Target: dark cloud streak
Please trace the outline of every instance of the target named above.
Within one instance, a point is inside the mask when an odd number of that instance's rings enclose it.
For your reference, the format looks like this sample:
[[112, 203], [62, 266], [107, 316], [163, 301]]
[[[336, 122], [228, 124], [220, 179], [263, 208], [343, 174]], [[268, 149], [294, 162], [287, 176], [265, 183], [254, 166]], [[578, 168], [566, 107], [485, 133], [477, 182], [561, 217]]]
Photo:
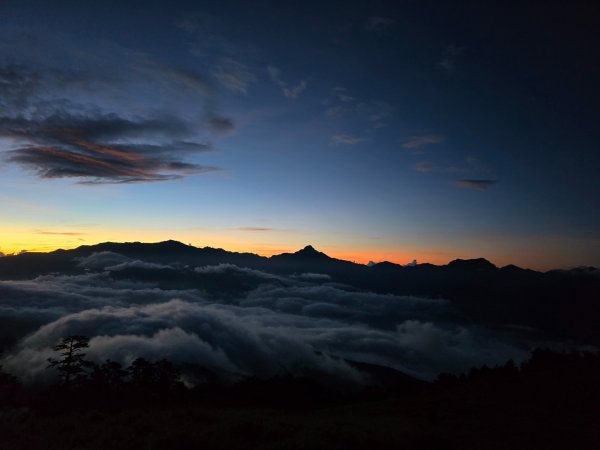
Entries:
[[476, 179], [464, 179], [462, 180], [457, 180], [453, 183], [455, 187], [480, 191], [486, 191], [492, 186], [498, 182], [498, 180]]
[[33, 230], [34, 233], [42, 235], [54, 235], [73, 236], [81, 236], [86, 234], [88, 233], [76, 232], [60, 231], [42, 230], [36, 229], [38, 230]]
[[[178, 112], [158, 112], [146, 106], [141, 108], [128, 104], [129, 109], [96, 104], [89, 94], [98, 80], [90, 73], [86, 84], [86, 72], [76, 74], [20, 65], [8, 65], [0, 68], [0, 138], [8, 139], [8, 148], [5, 152], [5, 160], [31, 170], [41, 178], [79, 178], [79, 184], [121, 184], [172, 180], [213, 171], [218, 168], [185, 161], [189, 157], [208, 150], [212, 147], [200, 133], [230, 134], [236, 127], [230, 118], [216, 115], [212, 101], [197, 106], [200, 118], [194, 120]], [[142, 77], [140, 85], [148, 82], [166, 90], [183, 88], [195, 93], [200, 100], [208, 96], [209, 87], [202, 77], [190, 72], [178, 70], [155, 64], [132, 65], [132, 73]], [[101, 80], [98, 89], [105, 88], [109, 92], [126, 89], [114, 80]]]

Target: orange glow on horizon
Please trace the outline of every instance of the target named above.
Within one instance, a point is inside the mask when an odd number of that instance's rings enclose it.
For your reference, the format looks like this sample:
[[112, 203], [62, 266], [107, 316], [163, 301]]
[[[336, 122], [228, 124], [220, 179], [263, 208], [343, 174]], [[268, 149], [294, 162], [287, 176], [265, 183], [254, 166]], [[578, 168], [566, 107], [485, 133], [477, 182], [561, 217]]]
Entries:
[[[93, 245], [105, 242], [146, 242], [151, 243], [160, 242], [169, 239], [145, 239], [141, 236], [137, 239], [118, 239], [113, 236], [94, 240], [88, 239], [86, 235], [73, 232], [73, 234], [42, 234], [26, 240], [20, 240], [12, 246], [1, 245], [0, 251], [6, 255], [24, 252], [49, 252], [59, 249], [70, 250], [85, 245]], [[412, 253], [370, 250], [359, 250], [322, 247], [315, 245], [316, 250], [320, 251], [333, 258], [350, 261], [360, 264], [366, 264], [372, 261], [376, 263], [386, 261], [403, 265], [409, 263], [415, 259], [420, 263], [425, 262], [439, 265], [445, 264], [450, 260], [446, 257], [433, 258]], [[221, 248], [230, 252], [251, 253], [267, 257], [284, 253], [294, 253], [305, 246], [281, 245], [255, 245], [233, 241], [227, 242], [221, 239], [200, 243], [195, 240], [189, 240], [173, 239], [200, 248], [206, 247]]]
[[331, 257], [363, 264], [386, 261], [404, 265], [413, 262], [443, 265], [455, 259], [486, 258], [499, 267], [510, 264], [537, 270], [546, 270], [576, 266], [580, 258], [577, 254], [571, 255], [563, 252], [563, 245], [539, 249], [535, 244], [524, 241], [515, 241], [512, 246], [501, 245], [451, 246], [444, 248], [440, 242], [436, 248], [422, 246], [416, 241], [410, 244], [402, 244], [392, 241], [362, 241], [357, 237], [343, 239], [336, 235], [326, 236], [304, 233], [287, 234], [264, 231], [251, 231], [235, 228], [211, 229], [160, 229], [108, 228], [96, 226], [63, 227], [51, 226], [35, 228], [22, 224], [14, 224], [10, 227], [0, 227], [0, 252], [7, 254], [17, 254], [23, 251], [34, 252], [49, 252], [58, 249], [73, 249], [82, 245], [93, 245], [104, 242], [159, 242], [171, 239], [200, 248], [209, 246], [235, 252], [247, 252], [269, 257], [276, 254], [296, 252], [309, 244]]

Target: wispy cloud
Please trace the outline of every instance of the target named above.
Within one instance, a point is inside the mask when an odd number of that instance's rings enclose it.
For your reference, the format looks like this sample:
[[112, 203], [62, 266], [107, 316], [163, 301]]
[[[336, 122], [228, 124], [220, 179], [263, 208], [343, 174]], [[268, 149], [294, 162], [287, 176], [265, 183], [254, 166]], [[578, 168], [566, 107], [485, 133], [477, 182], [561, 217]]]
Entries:
[[232, 133], [235, 129], [235, 124], [231, 118], [227, 117], [218, 116], [214, 116], [209, 118], [207, 122], [211, 129], [213, 131], [220, 134], [228, 134]]
[[356, 98], [348, 94], [348, 93], [346, 88], [338, 86], [334, 88], [334, 93], [338, 100], [342, 102], [352, 102], [356, 100]]
[[265, 227], [256, 227], [249, 226], [245, 227], [241, 227], [235, 228], [240, 231], [255, 232], [266, 232], [277, 231], [281, 231], [281, 230], [273, 228]]
[[358, 144], [367, 140], [366, 138], [358, 137], [345, 134], [338, 134], [331, 137], [330, 144], [333, 145], [353, 145]]
[[500, 180], [480, 179], [465, 179], [461, 180], [456, 180], [453, 184], [455, 187], [480, 191], [487, 191], [492, 185], [496, 184]]
[[36, 229], [31, 231], [34, 232], [32, 233], [43, 235], [52, 235], [73, 236], [80, 236], [85, 235], [88, 233], [78, 232], [62, 231], [44, 230], [40, 229]]
[[291, 86], [285, 81], [282, 78], [280, 69], [274, 66], [268, 66], [267, 70], [271, 79], [281, 90], [286, 98], [293, 99], [297, 98], [307, 87], [307, 80], [301, 80], [298, 84]]
[[333, 106], [328, 106], [326, 110], [325, 111], [326, 116], [331, 117], [329, 118], [339, 117], [343, 114], [346, 109], [344, 106], [340, 105], [331, 105]]
[[386, 122], [397, 109], [385, 101], [363, 101], [355, 96], [350, 94], [346, 88], [337, 86], [332, 91], [331, 96], [322, 103], [327, 106], [324, 113], [331, 118], [343, 118], [341, 117], [354, 118], [366, 122], [368, 126], [377, 129], [386, 126]]
[[402, 144], [402, 148], [413, 150], [421, 149], [428, 146], [441, 143], [445, 141], [445, 138], [442, 136], [434, 134], [427, 134], [423, 135], [419, 135], [410, 137], [404, 140]]
[[384, 101], [372, 101], [374, 102], [360, 103], [357, 106], [358, 113], [366, 117], [374, 128], [381, 128], [386, 126], [386, 120], [396, 111], [395, 107]]
[[418, 163], [413, 166], [414, 170], [424, 173], [430, 172], [434, 170], [434, 165], [431, 163], [424, 161]]
[[[222, 134], [231, 132], [235, 126], [231, 119], [217, 114], [214, 110], [213, 102], [204, 100], [211, 95], [209, 86], [200, 75], [143, 60], [131, 63], [129, 75], [138, 82], [102, 79], [90, 72], [68, 73], [41, 67], [18, 65], [1, 66], [0, 72], [0, 138], [10, 138], [11, 145], [5, 152], [5, 160], [31, 170], [41, 178], [76, 178], [80, 184], [113, 184], [164, 181], [217, 170], [216, 168], [186, 161], [188, 157], [209, 150], [211, 146], [199, 132]], [[195, 107], [202, 118], [193, 121], [177, 110], [157, 112], [156, 105], [148, 105], [146, 100], [177, 95], [186, 97], [186, 102], [197, 101]], [[118, 93], [124, 97], [122, 106], [103, 101], [102, 92], [108, 97]], [[151, 88], [153, 96], [146, 96]]]
[[80, 178], [82, 184], [124, 183], [162, 181], [176, 179], [189, 175], [202, 173], [216, 169], [212, 167], [182, 161], [178, 158], [190, 153], [206, 151], [209, 147], [205, 144], [195, 142], [173, 141], [160, 145], [125, 143], [112, 143], [113, 139], [123, 140], [141, 135], [150, 136], [158, 134], [177, 136], [184, 132], [184, 124], [166, 119], [134, 122], [117, 116], [95, 117], [76, 116], [64, 111], [61, 116], [52, 116], [41, 120], [11, 119], [0, 117], [0, 136], [9, 136], [17, 140], [19, 146], [7, 152], [7, 160], [33, 170], [40, 178]]
[[212, 75], [227, 89], [234, 92], [246, 93], [250, 85], [257, 82], [257, 77], [250, 70], [247, 66], [230, 58], [224, 58], [212, 69]]

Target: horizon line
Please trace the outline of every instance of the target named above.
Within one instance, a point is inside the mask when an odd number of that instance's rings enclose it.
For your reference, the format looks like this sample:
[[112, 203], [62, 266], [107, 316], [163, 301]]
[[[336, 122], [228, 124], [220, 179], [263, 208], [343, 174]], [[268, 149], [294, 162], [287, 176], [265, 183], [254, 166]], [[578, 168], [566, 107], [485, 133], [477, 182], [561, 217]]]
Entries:
[[488, 262], [498, 269], [510, 266], [515, 266], [521, 269], [527, 270], [531, 270], [543, 273], [555, 270], [570, 270], [585, 267], [596, 267], [583, 265], [543, 270], [528, 268], [512, 263], [499, 266], [486, 257], [464, 258], [456, 258], [450, 259], [446, 264], [437, 264], [426, 261], [424, 262], [419, 262], [415, 259], [410, 263], [402, 263], [391, 260], [382, 260], [378, 261], [370, 260], [366, 263], [358, 262], [354, 260], [339, 258], [328, 253], [323, 252], [319, 250], [312, 244], [308, 244], [298, 250], [292, 251], [285, 251], [281, 253], [263, 254], [251, 251], [244, 251], [228, 250], [222, 247], [213, 247], [209, 245], [202, 246], [198, 246], [175, 239], [168, 239], [153, 242], [137, 241], [103, 241], [91, 244], [84, 244], [68, 247], [64, 246], [42, 250], [43, 249], [22, 250], [18, 252], [6, 253], [0, 252], [0, 257], [19, 256], [25, 254], [47, 254], [62, 250], [63, 251], [70, 251], [78, 249], [82, 247], [92, 247], [104, 244], [140, 244], [153, 245], [171, 242], [180, 244], [187, 247], [191, 247], [198, 250], [207, 249], [223, 250], [229, 253], [250, 254], [269, 259], [274, 256], [297, 253], [302, 250], [311, 247], [315, 250], [326, 255], [328, 257], [334, 259], [368, 267], [370, 263], [376, 264], [389, 263], [402, 267], [408, 267], [427, 264], [439, 267], [444, 267], [455, 261], [463, 261], [484, 260]]

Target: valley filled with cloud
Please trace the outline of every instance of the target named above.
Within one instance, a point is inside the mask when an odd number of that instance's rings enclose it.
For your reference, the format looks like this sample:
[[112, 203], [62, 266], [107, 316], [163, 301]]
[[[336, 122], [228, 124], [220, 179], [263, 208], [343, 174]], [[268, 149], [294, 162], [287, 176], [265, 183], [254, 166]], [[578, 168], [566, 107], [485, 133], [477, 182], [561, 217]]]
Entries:
[[88, 357], [98, 363], [108, 359], [127, 365], [139, 356], [152, 360], [166, 358], [178, 364], [194, 364], [213, 369], [232, 381], [247, 376], [268, 377], [287, 375], [326, 377], [367, 385], [371, 380], [348, 362], [361, 362], [389, 367], [422, 379], [431, 380], [440, 372], [461, 373], [474, 366], [502, 364], [512, 358], [518, 361], [527, 357], [534, 342], [512, 332], [494, 330], [471, 322], [446, 300], [373, 293], [332, 281], [326, 274], [299, 273], [286, 276], [225, 264], [195, 267], [178, 263], [162, 264], [132, 259], [117, 253], [105, 251], [77, 258], [78, 274], [53, 273], [23, 280], [0, 281], [0, 314], [5, 350], [1, 364], [27, 383], [47, 382], [55, 375], [46, 370], [47, 358], [53, 355], [52, 347], [65, 335], [85, 335], [91, 337]]

